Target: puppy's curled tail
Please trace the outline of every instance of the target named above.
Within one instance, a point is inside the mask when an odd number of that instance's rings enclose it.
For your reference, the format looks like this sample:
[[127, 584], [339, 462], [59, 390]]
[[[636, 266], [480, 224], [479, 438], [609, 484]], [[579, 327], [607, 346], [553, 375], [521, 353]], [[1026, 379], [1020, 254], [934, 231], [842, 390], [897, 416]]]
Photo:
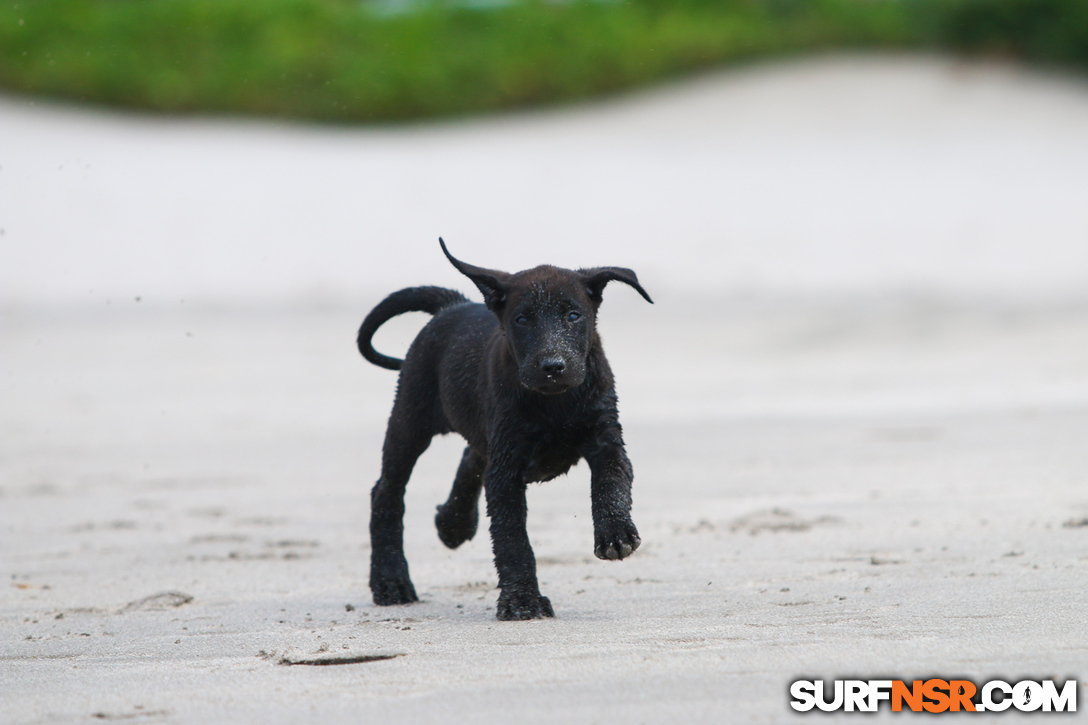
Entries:
[[357, 341], [359, 351], [366, 360], [378, 366], [393, 370], [400, 370], [403, 360], [384, 355], [376, 351], [372, 344], [372, 337], [381, 325], [394, 317], [407, 312], [418, 311], [425, 312], [435, 315], [445, 308], [470, 301], [465, 296], [455, 290], [433, 286], [422, 286], [403, 289], [393, 293], [383, 300], [366, 316], [359, 330]]

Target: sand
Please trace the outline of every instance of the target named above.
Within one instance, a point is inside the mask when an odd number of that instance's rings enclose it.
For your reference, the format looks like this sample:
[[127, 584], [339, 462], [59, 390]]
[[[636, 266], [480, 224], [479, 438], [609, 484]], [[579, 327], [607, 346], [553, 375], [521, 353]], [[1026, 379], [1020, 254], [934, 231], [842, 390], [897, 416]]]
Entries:
[[[235, 121], [170, 121], [3, 100], [0, 123], [7, 139], [0, 162], [3, 296], [0, 429], [0, 722], [135, 722], [776, 722], [792, 719], [787, 686], [797, 678], [966, 676], [974, 680], [1088, 676], [1088, 317], [1084, 159], [1088, 157], [1088, 90], [1076, 81], [940, 60], [860, 57], [742, 69], [631, 98], [544, 114], [377, 130], [317, 129]], [[354, 349], [354, 331], [370, 305], [401, 284], [437, 283], [470, 290], [436, 255], [439, 232], [470, 262], [513, 268], [536, 263], [546, 237], [559, 264], [630, 264], [658, 303], [650, 307], [621, 285], [608, 288], [600, 325], [617, 376], [643, 547], [624, 563], [594, 559], [586, 467], [530, 491], [530, 534], [557, 619], [515, 624], [494, 621], [495, 579], [486, 532], [452, 553], [439, 543], [431, 520], [451, 481], [462, 446], [454, 436], [437, 439], [416, 468], [407, 496], [406, 549], [421, 604], [374, 608], [368, 595], [366, 516], [396, 374], [365, 364]], [[389, 193], [352, 224], [343, 214], [352, 176]], [[379, 335], [379, 349], [401, 351], [423, 319], [415, 315]], [[75, 181], [51, 168], [59, 156], [93, 160]], [[492, 174], [525, 167], [506, 192]], [[631, 147], [648, 177], [619, 165]], [[295, 180], [270, 172], [276, 148]], [[738, 160], [713, 187], [715, 159]], [[875, 114], [843, 131], [851, 109]], [[533, 227], [515, 244], [503, 241], [521, 223]], [[895, 179], [903, 193], [872, 206]], [[646, 183], [666, 196], [648, 209]], [[458, 191], [458, 170], [481, 185]]]

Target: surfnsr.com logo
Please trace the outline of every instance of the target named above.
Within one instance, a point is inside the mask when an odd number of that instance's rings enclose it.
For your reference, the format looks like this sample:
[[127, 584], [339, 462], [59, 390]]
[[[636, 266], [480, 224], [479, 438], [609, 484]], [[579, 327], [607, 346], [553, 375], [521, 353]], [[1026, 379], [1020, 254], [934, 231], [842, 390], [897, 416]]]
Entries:
[[893, 712], [900, 712], [905, 708], [914, 712], [1001, 712], [1012, 707], [1019, 711], [1072, 712], [1077, 711], [1077, 681], [1070, 678], [1059, 688], [1053, 680], [1025, 680], [1013, 684], [1000, 680], [987, 681], [980, 687], [968, 680], [927, 679], [908, 682], [900, 680], [836, 680], [826, 688], [823, 680], [797, 680], [790, 685], [791, 708], [805, 713], [816, 708], [823, 711], [875, 712], [885, 700]]

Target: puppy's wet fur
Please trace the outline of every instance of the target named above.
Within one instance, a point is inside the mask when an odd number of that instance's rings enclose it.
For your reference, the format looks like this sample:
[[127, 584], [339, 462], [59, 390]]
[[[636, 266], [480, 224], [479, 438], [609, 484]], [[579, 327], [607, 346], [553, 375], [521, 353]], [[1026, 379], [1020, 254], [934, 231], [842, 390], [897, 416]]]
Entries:
[[[591, 505], [597, 558], [622, 560], [638, 548], [641, 539], [630, 517], [633, 470], [624, 448], [612, 375], [594, 324], [604, 288], [612, 280], [627, 283], [652, 303], [631, 269], [612, 267], [572, 270], [545, 265], [513, 274], [470, 265], [453, 258], [440, 238], [441, 249], [456, 268], [474, 282], [483, 295], [485, 304], [472, 303], [455, 290], [419, 286], [394, 292], [373, 309], [361, 325], [357, 344], [366, 360], [401, 373], [383, 448], [381, 476], [371, 493], [371, 555], [370, 584], [375, 605], [395, 605], [417, 601], [403, 549], [404, 491], [415, 463], [435, 435], [457, 432], [468, 441], [447, 502], [439, 506], [435, 521], [441, 542], [455, 549], [477, 532], [479, 494], [484, 490], [500, 590], [497, 611], [499, 620], [522, 620], [555, 616], [549, 599], [539, 592], [535, 560], [526, 529], [526, 485], [558, 477], [584, 457], [591, 469]], [[376, 330], [392, 317], [412, 310], [435, 315], [413, 341], [403, 361], [377, 353], [370, 342]]]

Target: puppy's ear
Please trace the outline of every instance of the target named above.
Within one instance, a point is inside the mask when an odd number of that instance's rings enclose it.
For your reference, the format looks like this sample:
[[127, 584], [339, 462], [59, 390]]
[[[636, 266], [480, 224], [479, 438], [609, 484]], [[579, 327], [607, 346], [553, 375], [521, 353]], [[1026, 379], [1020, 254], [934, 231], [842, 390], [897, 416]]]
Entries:
[[611, 267], [600, 267], [596, 268], [577, 270], [582, 275], [589, 297], [599, 303], [602, 298], [603, 289], [609, 281], [617, 281], [625, 283], [632, 287], [645, 299], [652, 304], [652, 299], [639, 283], [635, 272], [627, 268]]
[[494, 311], [500, 310], [506, 300], [508, 283], [511, 275], [505, 272], [477, 267], [460, 261], [451, 255], [445, 245], [444, 241], [440, 236], [439, 241], [443, 252], [455, 268], [474, 282], [483, 295], [488, 308]]

